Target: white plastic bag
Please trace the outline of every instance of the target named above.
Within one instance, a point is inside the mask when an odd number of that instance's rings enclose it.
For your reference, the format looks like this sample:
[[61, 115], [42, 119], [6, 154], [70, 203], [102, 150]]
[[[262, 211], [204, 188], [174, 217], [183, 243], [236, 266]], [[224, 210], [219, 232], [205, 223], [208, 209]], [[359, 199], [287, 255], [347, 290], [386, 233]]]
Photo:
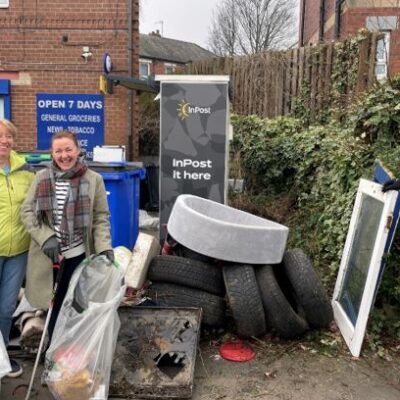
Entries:
[[147, 211], [143, 210], [139, 210], [139, 228], [144, 229], [150, 229], [148, 230], [155, 229], [159, 229], [159, 218], [157, 217], [152, 217]]
[[73, 274], [66, 296], [60, 311], [54, 331], [51, 344], [46, 353], [44, 379], [56, 400], [107, 400], [111, 368], [120, 324], [117, 310], [126, 290], [122, 270], [109, 262], [105, 256], [97, 256], [84, 260]]
[[6, 375], [7, 373], [11, 371], [11, 368], [8, 355], [3, 338], [1, 331], [0, 334], [0, 379]]

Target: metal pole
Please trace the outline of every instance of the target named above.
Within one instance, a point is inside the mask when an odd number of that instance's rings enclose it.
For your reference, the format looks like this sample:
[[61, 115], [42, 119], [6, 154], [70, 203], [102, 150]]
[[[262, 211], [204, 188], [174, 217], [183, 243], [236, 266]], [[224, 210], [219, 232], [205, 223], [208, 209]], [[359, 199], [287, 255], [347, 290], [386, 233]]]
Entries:
[[49, 324], [52, 312], [53, 307], [51, 305], [48, 311], [46, 319], [41, 338], [34, 364], [30, 381], [25, 399], [25, 400], [29, 400], [32, 390], [36, 373], [38, 365], [40, 360], [46, 334]]
[[163, 31], [164, 21], [162, 20], [158, 21], [157, 20], [156, 24], [160, 24], [161, 28], [161, 35], [163, 38], [164, 34], [163, 36]]
[[[128, 13], [127, 11], [128, 17], [128, 75], [131, 79], [133, 77], [132, 56], [133, 43], [133, 39], [132, 35], [133, 33], [132, 20], [132, 14], [133, 0], [128, 0]], [[128, 160], [132, 161], [133, 157], [133, 139], [132, 134], [133, 118], [132, 114], [133, 104], [133, 95], [132, 90], [128, 90], [128, 119], [127, 123], [128, 127], [127, 126], [128, 132]]]
[[320, 10], [319, 29], [319, 41], [322, 42], [324, 41], [324, 37], [325, 19], [325, 0], [320, 0]]
[[304, 22], [306, 6], [306, 0], [304, 0], [301, 2], [300, 21], [300, 30], [299, 47], [303, 47], [304, 45], [304, 34], [305, 22]]
[[36, 357], [33, 369], [25, 400], [29, 400], [31, 394], [36, 373], [40, 358], [41, 358], [44, 342], [48, 328], [50, 320], [53, 310], [55, 297], [57, 293], [59, 283], [63, 274], [64, 270], [64, 263], [65, 261], [63, 256], [59, 256], [58, 262], [53, 265], [53, 269], [58, 269], [58, 271], [54, 285], [51, 299], [46, 319], [41, 338]]
[[341, 33], [341, 19], [342, 5], [344, 1], [345, 0], [336, 0], [335, 7], [335, 15], [334, 34], [334, 38], [336, 39], [340, 39]]

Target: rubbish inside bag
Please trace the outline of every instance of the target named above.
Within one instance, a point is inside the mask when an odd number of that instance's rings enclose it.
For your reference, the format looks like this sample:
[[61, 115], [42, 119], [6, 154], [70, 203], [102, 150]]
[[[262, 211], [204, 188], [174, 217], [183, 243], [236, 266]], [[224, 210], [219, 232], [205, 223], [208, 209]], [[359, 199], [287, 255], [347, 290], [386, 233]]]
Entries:
[[126, 290], [123, 269], [112, 263], [104, 256], [96, 256], [84, 260], [74, 272], [57, 320], [50, 346], [46, 353], [43, 380], [56, 400], [106, 400], [108, 396], [110, 374], [120, 323], [117, 311]]

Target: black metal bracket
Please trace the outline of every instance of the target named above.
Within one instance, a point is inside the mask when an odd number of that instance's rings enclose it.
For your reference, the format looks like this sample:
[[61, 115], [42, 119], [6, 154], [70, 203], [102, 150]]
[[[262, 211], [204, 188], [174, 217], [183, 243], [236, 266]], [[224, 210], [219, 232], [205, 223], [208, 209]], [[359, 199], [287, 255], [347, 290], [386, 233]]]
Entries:
[[143, 92], [155, 93], [155, 94], [159, 93], [160, 88], [160, 84], [152, 79], [143, 80], [126, 76], [114, 74], [107, 74], [105, 75], [107, 82], [107, 89], [108, 93], [113, 93], [113, 87], [119, 85], [126, 87], [128, 89], [137, 91], [139, 94]]

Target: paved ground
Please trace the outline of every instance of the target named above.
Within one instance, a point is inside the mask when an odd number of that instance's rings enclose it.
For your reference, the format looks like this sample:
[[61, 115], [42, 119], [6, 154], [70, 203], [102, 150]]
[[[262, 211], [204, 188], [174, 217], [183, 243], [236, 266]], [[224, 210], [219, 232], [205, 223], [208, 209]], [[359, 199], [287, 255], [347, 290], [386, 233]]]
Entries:
[[[217, 337], [202, 337], [198, 356], [196, 362], [194, 381], [193, 400], [240, 400], [263, 399], [300, 400], [398, 400], [400, 396], [400, 346], [390, 348], [384, 360], [364, 349], [361, 359], [353, 359], [342, 342], [340, 335], [327, 332], [312, 341], [284, 342], [268, 337], [250, 343], [257, 355], [254, 360], [244, 363], [237, 363], [226, 361], [219, 356], [218, 348], [222, 342], [232, 338], [228, 335]], [[24, 399], [25, 392], [23, 388], [13, 394], [16, 387], [29, 381], [33, 360], [22, 360], [26, 371], [20, 379], [3, 379], [2, 384], [1, 400], [13, 400]], [[42, 366], [40, 366], [35, 387], [38, 391], [31, 398], [37, 400], [53, 400], [46, 387], [40, 387], [39, 380]]]
[[[249, 342], [256, 354], [254, 360], [244, 363], [236, 363], [227, 361], [221, 358], [218, 351], [220, 344], [235, 338], [226, 332], [218, 336], [202, 335], [196, 362], [194, 377], [193, 400], [250, 400], [254, 399], [307, 400], [400, 400], [400, 342], [389, 344], [383, 358], [379, 358], [365, 346], [359, 359], [352, 358], [338, 332], [325, 331], [313, 334], [301, 341], [280, 341], [269, 336]], [[3, 379], [0, 396], [0, 400], [23, 400], [25, 396], [25, 388], [15, 389], [20, 385], [29, 383], [34, 361], [32, 357], [20, 359], [26, 371], [19, 379]], [[40, 378], [43, 366], [40, 364], [35, 383], [35, 391], [30, 399], [37, 400], [53, 400], [47, 388], [40, 385]]]

